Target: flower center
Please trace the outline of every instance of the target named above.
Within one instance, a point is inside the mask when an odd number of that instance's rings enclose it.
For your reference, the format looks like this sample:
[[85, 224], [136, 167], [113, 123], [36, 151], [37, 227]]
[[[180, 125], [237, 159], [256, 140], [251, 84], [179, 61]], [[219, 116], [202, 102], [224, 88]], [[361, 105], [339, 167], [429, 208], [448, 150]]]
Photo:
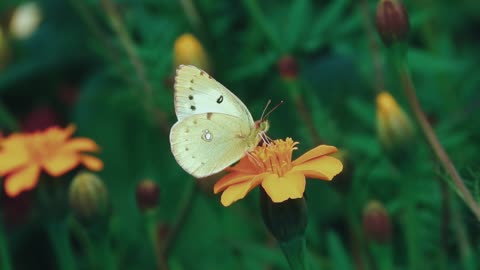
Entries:
[[294, 146], [299, 142], [294, 142], [290, 137], [285, 140], [275, 140], [270, 143], [266, 145], [259, 146], [252, 151], [249, 157], [251, 162], [256, 165], [259, 170], [263, 172], [268, 172], [276, 174], [281, 177], [285, 175], [292, 167], [291, 159], [293, 150], [298, 149]]

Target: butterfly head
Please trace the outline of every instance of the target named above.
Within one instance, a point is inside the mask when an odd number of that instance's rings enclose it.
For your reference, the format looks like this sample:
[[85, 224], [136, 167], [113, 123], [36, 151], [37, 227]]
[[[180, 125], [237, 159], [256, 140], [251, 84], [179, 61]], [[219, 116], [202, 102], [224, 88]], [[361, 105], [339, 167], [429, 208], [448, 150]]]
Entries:
[[263, 120], [259, 120], [255, 121], [255, 127], [258, 134], [262, 133], [266, 133], [267, 132], [269, 128], [269, 124], [268, 120], [262, 119]]

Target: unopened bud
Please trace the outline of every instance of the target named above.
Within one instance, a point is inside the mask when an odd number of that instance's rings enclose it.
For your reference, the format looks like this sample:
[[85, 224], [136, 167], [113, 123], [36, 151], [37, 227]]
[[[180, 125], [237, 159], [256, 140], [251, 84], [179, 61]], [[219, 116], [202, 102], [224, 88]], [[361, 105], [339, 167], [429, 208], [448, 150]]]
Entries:
[[283, 79], [296, 79], [298, 74], [298, 66], [296, 61], [295, 58], [289, 55], [288, 55], [281, 57], [277, 64], [278, 65], [278, 69], [280, 74]]
[[384, 43], [388, 46], [396, 42], [400, 42], [405, 40], [408, 34], [410, 26], [408, 14], [404, 6], [400, 0], [380, 0], [377, 6], [376, 15], [376, 26], [381, 38]]
[[175, 42], [174, 49], [174, 60], [175, 68], [182, 64], [187, 65], [193, 65], [206, 71], [211, 72], [209, 63], [208, 56], [202, 45], [198, 39], [190, 33], [186, 33], [177, 38]]
[[160, 192], [159, 188], [156, 182], [151, 180], [147, 179], [142, 181], [137, 185], [136, 194], [136, 199], [138, 208], [143, 212], [152, 209], [156, 207], [158, 203]]
[[367, 203], [363, 213], [363, 226], [364, 232], [368, 239], [380, 243], [385, 243], [390, 241], [391, 235], [391, 223], [390, 218], [386, 210], [380, 202], [374, 200]]
[[387, 151], [391, 151], [393, 152], [397, 150], [406, 149], [406, 147], [412, 140], [414, 133], [413, 125], [407, 115], [397, 103], [393, 96], [384, 91], [377, 95], [376, 101], [377, 103], [377, 130], [380, 141]]
[[83, 222], [88, 223], [96, 223], [100, 221], [96, 219], [107, 217], [110, 209], [110, 203], [107, 189], [101, 179], [95, 174], [88, 172], [79, 172], [74, 178], [69, 189], [69, 200], [71, 208], [78, 219]]

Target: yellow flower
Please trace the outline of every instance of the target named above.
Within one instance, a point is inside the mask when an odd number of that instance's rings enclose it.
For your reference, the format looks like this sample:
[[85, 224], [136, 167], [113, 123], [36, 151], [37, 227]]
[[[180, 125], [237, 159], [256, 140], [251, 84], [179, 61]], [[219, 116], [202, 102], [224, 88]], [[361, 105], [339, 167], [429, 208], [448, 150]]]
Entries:
[[182, 64], [189, 65], [193, 65], [198, 67], [210, 73], [210, 67], [208, 59], [208, 56], [203, 47], [196, 37], [189, 33], [186, 33], [177, 38], [175, 42], [174, 49], [174, 63], [176, 67]]
[[88, 169], [97, 171], [102, 169], [103, 165], [102, 161], [95, 157], [81, 153], [84, 152], [98, 152], [98, 145], [93, 140], [86, 138], [70, 138], [75, 130], [75, 126], [71, 125], [64, 129], [57, 127], [52, 127], [44, 131], [29, 134], [23, 133], [16, 133], [0, 140], [0, 176], [6, 176], [4, 184], [7, 195], [13, 198], [23, 191], [32, 189], [36, 186], [42, 169], [52, 176], [57, 177], [62, 175], [81, 164], [85, 165]]
[[380, 140], [387, 150], [391, 150], [398, 147], [401, 147], [413, 137], [414, 131], [412, 124], [404, 111], [399, 106], [393, 97], [388, 92], [384, 91], [379, 93], [376, 100], [377, 102], [377, 131]]
[[342, 171], [343, 165], [339, 160], [328, 155], [337, 151], [336, 147], [325, 145], [320, 145], [304, 154], [292, 162], [292, 152], [297, 149], [298, 142], [294, 142], [290, 137], [285, 140], [275, 140], [268, 144], [263, 146], [259, 146], [247, 155], [236, 165], [227, 169], [231, 172], [225, 176], [216, 183], [214, 187], [214, 193], [222, 192], [221, 201], [224, 206], [228, 206], [234, 202], [245, 197], [247, 193], [255, 187], [261, 184], [263, 188], [273, 202], [278, 203], [291, 199], [302, 198], [305, 190], [306, 181], [306, 177], [329, 180]]

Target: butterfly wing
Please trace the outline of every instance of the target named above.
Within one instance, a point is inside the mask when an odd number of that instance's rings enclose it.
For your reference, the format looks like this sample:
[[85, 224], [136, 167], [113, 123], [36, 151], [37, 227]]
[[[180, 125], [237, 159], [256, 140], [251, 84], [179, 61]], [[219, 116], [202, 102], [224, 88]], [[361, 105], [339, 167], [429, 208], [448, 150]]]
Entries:
[[241, 100], [235, 96], [235, 95], [205, 72], [193, 66], [187, 65], [180, 65], [176, 72], [175, 83], [174, 101], [176, 114], [179, 121], [192, 115], [207, 113], [219, 113], [231, 115], [243, 119], [251, 125], [254, 123], [251, 114]]
[[205, 177], [220, 171], [241, 158], [248, 149], [251, 143], [247, 139], [253, 128], [245, 121], [238, 117], [226, 114], [210, 112], [206, 113], [194, 115], [182, 119], [173, 126], [170, 133], [170, 141], [172, 153], [180, 166], [186, 171], [197, 178]]

